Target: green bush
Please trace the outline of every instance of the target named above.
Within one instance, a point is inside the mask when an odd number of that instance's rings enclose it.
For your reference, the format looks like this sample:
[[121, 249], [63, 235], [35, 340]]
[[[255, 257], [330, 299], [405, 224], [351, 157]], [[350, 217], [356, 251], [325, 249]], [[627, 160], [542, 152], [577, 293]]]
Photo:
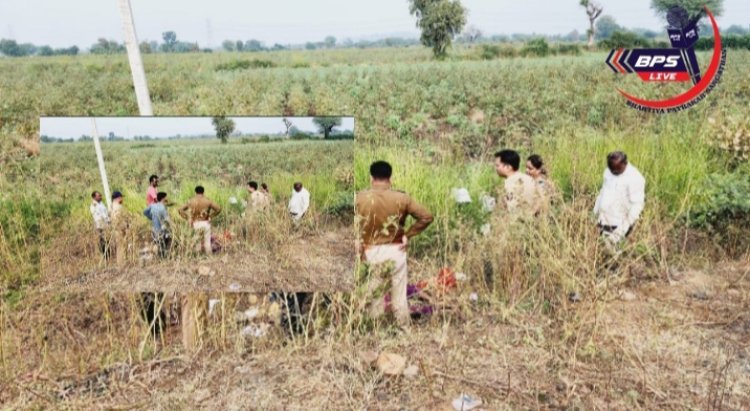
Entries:
[[616, 31], [609, 38], [599, 42], [599, 47], [607, 49], [618, 48], [649, 47], [652, 45], [648, 40], [632, 32]]
[[481, 44], [481, 58], [487, 60], [491, 60], [496, 58], [500, 55], [501, 49], [499, 45], [491, 44]]
[[272, 61], [264, 60], [236, 60], [229, 62], [220, 64], [216, 66], [216, 71], [227, 71], [240, 70], [254, 68], [271, 68], [276, 66]]
[[556, 48], [555, 52], [558, 54], [569, 55], [579, 55], [581, 54], [581, 50], [579, 45], [577, 44], [559, 44]]
[[524, 46], [521, 51], [521, 55], [526, 56], [530, 56], [543, 57], [547, 56], [552, 52], [548, 44], [544, 38], [538, 38], [529, 41]]
[[688, 224], [693, 227], [705, 230], [715, 235], [722, 241], [734, 241], [745, 238], [743, 243], [747, 243], [747, 231], [750, 227], [750, 176], [743, 173], [734, 173], [730, 174], [713, 174], [708, 176], [702, 185], [697, 191], [695, 204], [687, 216]]

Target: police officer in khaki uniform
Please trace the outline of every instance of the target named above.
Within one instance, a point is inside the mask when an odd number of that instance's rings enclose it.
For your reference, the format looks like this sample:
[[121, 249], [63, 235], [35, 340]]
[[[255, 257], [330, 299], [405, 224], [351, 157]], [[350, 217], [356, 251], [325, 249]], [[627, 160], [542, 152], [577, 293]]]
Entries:
[[[407, 194], [391, 188], [392, 167], [386, 161], [376, 161], [370, 166], [371, 188], [357, 194], [355, 204], [358, 226], [357, 253], [364, 256], [365, 261], [373, 267], [388, 262], [395, 263], [390, 278], [391, 306], [399, 325], [403, 328], [407, 328], [411, 320], [407, 301], [407, 248], [409, 239], [424, 231], [434, 219], [431, 213]], [[385, 301], [381, 298], [370, 306], [370, 316], [377, 317], [383, 314], [385, 307]], [[372, 292], [382, 285], [383, 279], [377, 277], [370, 280], [368, 291]], [[405, 223], [409, 215], [417, 220], [405, 231]]]

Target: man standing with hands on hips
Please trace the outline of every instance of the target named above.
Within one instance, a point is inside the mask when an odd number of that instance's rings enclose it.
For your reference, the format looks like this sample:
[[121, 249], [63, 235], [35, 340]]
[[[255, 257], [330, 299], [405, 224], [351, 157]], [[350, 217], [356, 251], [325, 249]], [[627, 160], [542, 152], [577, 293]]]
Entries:
[[614, 248], [631, 232], [645, 205], [645, 179], [633, 165], [628, 163], [627, 155], [620, 150], [607, 154], [607, 168], [604, 172], [602, 186], [593, 211], [597, 217], [599, 230], [602, 237]]
[[[370, 266], [391, 263], [395, 264], [389, 273], [382, 273], [386, 278], [373, 277], [368, 285], [368, 292], [371, 293], [381, 286], [384, 280], [390, 280], [391, 307], [401, 329], [408, 329], [410, 321], [410, 314], [407, 301], [407, 248], [409, 239], [419, 234], [431, 224], [433, 217], [428, 210], [405, 193], [391, 188], [392, 166], [384, 161], [376, 161], [370, 166], [371, 188], [357, 194], [355, 204], [358, 225], [357, 254], [364, 254], [364, 258]], [[382, 296], [370, 306], [370, 316], [377, 317], [385, 312], [385, 302]], [[406, 230], [405, 222], [409, 215], [417, 220]]]

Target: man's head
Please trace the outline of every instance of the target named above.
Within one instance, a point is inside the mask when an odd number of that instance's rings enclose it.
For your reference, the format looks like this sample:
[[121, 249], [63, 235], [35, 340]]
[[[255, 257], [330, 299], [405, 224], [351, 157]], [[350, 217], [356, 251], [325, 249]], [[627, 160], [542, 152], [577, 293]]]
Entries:
[[120, 205], [123, 201], [123, 196], [121, 192], [117, 191], [114, 191], [112, 195], [112, 201], [115, 203], [119, 203]]
[[98, 203], [100, 203], [102, 200], [102, 196], [100, 192], [96, 191], [94, 191], [91, 195], [92, 199]]
[[248, 191], [252, 193], [258, 189], [258, 183], [254, 181], [250, 181], [247, 186], [248, 186]]
[[198, 195], [203, 195], [205, 190], [204, 191], [204, 187], [199, 185], [195, 187], [195, 193]]
[[618, 175], [622, 174], [625, 170], [628, 163], [627, 156], [624, 152], [620, 151], [616, 151], [608, 154], [607, 157], [607, 164], [610, 171], [613, 175]]
[[295, 182], [293, 186], [295, 192], [300, 192], [303, 186], [301, 182]]
[[517, 151], [511, 150], [502, 150], [495, 153], [495, 168], [498, 175], [506, 178], [518, 171], [520, 164], [520, 157]]
[[166, 204], [167, 202], [167, 193], [165, 192], [158, 192], [157, 195], [156, 200], [157, 198], [157, 202], [162, 202]]
[[151, 175], [149, 178], [149, 182], [151, 186], [156, 187], [158, 186], [159, 180], [157, 175]]
[[392, 174], [392, 169], [391, 165], [387, 162], [382, 160], [373, 162], [370, 167], [371, 180], [374, 182], [389, 182]]
[[266, 183], [262, 183], [261, 186], [262, 190], [266, 192], [268, 192], [268, 187]]

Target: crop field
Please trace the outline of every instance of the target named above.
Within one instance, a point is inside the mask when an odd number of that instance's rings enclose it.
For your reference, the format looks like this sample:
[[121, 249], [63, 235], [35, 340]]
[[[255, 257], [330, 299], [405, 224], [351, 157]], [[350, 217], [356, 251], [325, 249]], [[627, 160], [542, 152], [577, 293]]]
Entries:
[[[750, 63], [750, 52], [729, 50], [721, 82], [705, 100], [684, 113], [650, 115], [627, 108], [616, 87], [644, 96], [668, 95], [680, 85], [655, 86], [616, 76], [604, 65], [605, 52], [543, 58], [479, 59], [479, 50], [463, 49], [446, 62], [431, 61], [425, 49], [256, 53], [275, 68], [217, 69], [238, 58], [227, 54], [144, 56], [156, 115], [353, 115], [357, 123], [352, 176], [355, 191], [369, 186], [368, 165], [381, 158], [394, 164], [393, 186], [409, 193], [435, 214], [433, 225], [410, 243], [409, 283], [430, 279], [446, 266], [467, 276], [454, 290], [433, 296], [434, 314], [415, 323], [409, 334], [398, 333], [390, 322], [368, 318], [362, 265], [358, 264], [354, 291], [313, 293], [302, 332], [296, 333], [277, 317], [255, 318], [271, 327], [259, 337], [245, 333], [248, 321], [235, 315], [263, 305], [246, 296], [213, 292], [221, 307], [209, 319], [198, 353], [185, 352], [173, 325], [155, 339], [139, 314], [138, 297], [132, 294], [36, 292], [43, 284], [40, 268], [50, 239], [71, 228], [69, 217], [84, 219], [88, 188], [96, 179], [69, 182], [81, 174], [74, 169], [59, 181], [80, 187], [66, 198], [76, 209], [61, 206], [64, 188], [46, 168], [68, 157], [33, 153], [39, 115], [135, 115], [137, 110], [125, 56], [0, 60], [0, 129], [2, 149], [0, 186], [3, 287], [0, 345], [3, 389], [0, 402], [41, 408], [134, 407], [158, 409], [229, 408], [249, 397], [258, 409], [451, 409], [449, 402], [463, 392], [482, 398], [487, 409], [750, 409], [750, 256], [747, 239], [750, 232], [750, 119], [750, 81], [743, 68]], [[492, 153], [507, 147], [542, 155], [562, 195], [547, 217], [529, 225], [502, 226], [481, 209], [480, 194], [495, 194], [502, 181], [492, 170]], [[621, 148], [647, 179], [646, 207], [615, 268], [608, 268], [591, 211], [604, 169], [606, 152]], [[415, 373], [388, 376], [370, 364], [370, 352], [400, 354]], [[121, 182], [138, 199], [153, 166], [131, 163]], [[213, 165], [229, 175], [216, 178], [215, 196], [224, 199], [234, 194], [233, 168]], [[160, 156], [166, 167], [164, 187], [190, 186], [197, 178], [169, 171], [168, 154]], [[473, 203], [459, 207], [451, 195], [452, 187], [468, 189]], [[229, 164], [242, 156], [217, 144], [214, 153]], [[287, 182], [268, 179], [274, 195], [285, 195]], [[339, 161], [322, 156], [313, 163], [317, 167], [342, 167]], [[485, 222], [493, 228], [488, 236], [479, 231]], [[157, 150], [123, 146], [122, 150]], [[187, 188], [175, 197], [188, 198]]]
[[[40, 183], [45, 188], [45, 196], [56, 201], [58, 215], [64, 216], [62, 224], [42, 225], [42, 279], [46, 284], [41, 290], [66, 288], [101, 290], [155, 290], [225, 289], [233, 284], [243, 290], [266, 291], [282, 284], [289, 290], [331, 290], [338, 286], [351, 287], [354, 258], [351, 248], [353, 238], [348, 227], [352, 223], [353, 142], [297, 141], [222, 144], [214, 140], [141, 142], [104, 142], [103, 147], [111, 188], [123, 193], [131, 224], [127, 241], [130, 245], [124, 267], [106, 267], [99, 252], [88, 207], [91, 192], [101, 186], [93, 142], [44, 144], [41, 155]], [[195, 255], [191, 230], [175, 210], [194, 196], [193, 189], [197, 184], [206, 187], [206, 196], [222, 206], [222, 213], [212, 221], [212, 231], [222, 242], [222, 252], [207, 258]], [[151, 255], [150, 222], [141, 214], [145, 206], [145, 192], [150, 174], [160, 175], [160, 190], [166, 192], [171, 203], [175, 243], [167, 261], [143, 260]], [[247, 198], [246, 185], [251, 179], [268, 184], [273, 199], [271, 211], [251, 221], [243, 215]], [[295, 229], [285, 209], [295, 181], [301, 181], [311, 193], [311, 208], [303, 225]], [[144, 256], [138, 255], [143, 248], [150, 252]], [[303, 247], [307, 242], [315, 246]]]

